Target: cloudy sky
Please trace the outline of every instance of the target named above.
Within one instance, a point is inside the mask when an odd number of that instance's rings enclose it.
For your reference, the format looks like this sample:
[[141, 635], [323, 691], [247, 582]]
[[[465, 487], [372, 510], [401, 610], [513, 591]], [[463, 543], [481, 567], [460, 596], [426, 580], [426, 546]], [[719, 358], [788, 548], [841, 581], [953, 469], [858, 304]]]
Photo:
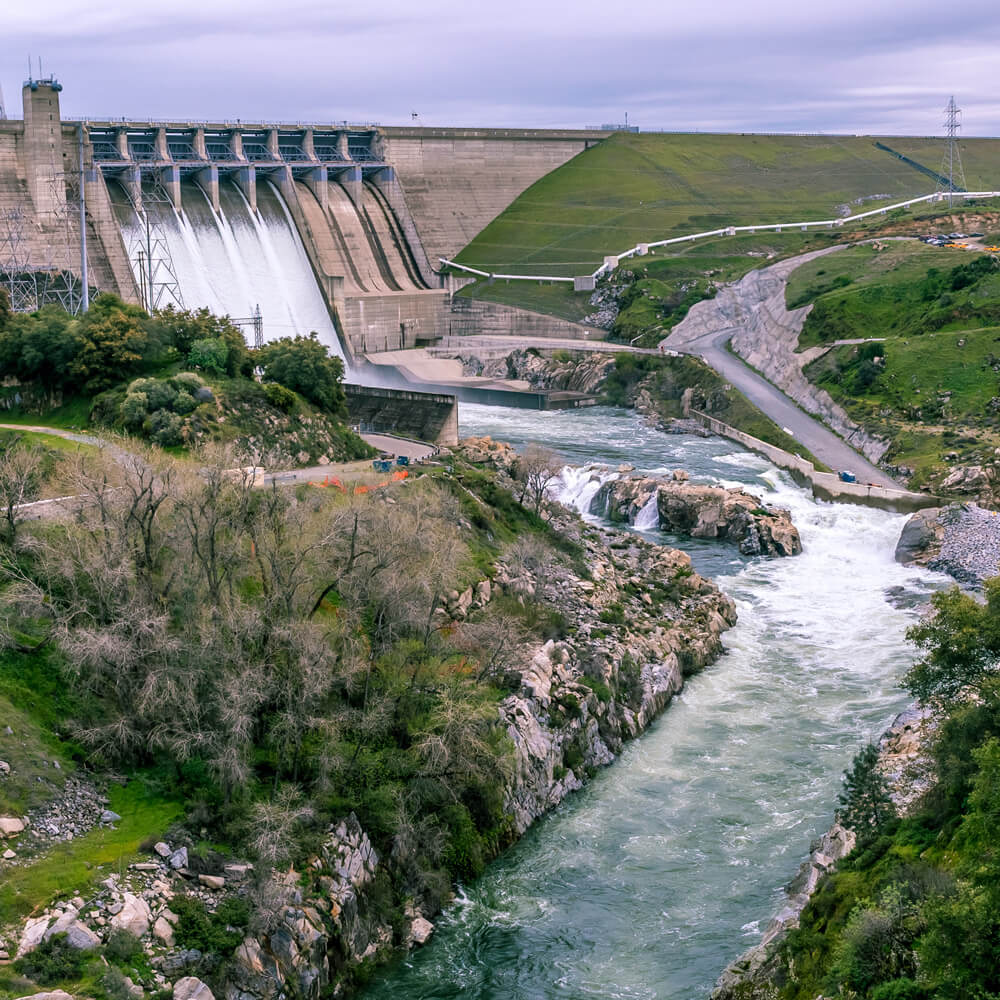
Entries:
[[171, 0], [167, 3], [115, 0], [0, 0], [0, 82], [10, 117], [20, 117], [20, 92], [29, 54], [63, 82], [63, 115], [209, 119], [409, 122], [414, 111], [424, 125], [584, 126], [628, 119], [646, 128], [938, 134], [950, 93], [963, 109], [965, 135], [1000, 135], [1000, 9], [996, 1], [856, 0], [561, 0], [378, 0], [348, 4], [340, 0]]

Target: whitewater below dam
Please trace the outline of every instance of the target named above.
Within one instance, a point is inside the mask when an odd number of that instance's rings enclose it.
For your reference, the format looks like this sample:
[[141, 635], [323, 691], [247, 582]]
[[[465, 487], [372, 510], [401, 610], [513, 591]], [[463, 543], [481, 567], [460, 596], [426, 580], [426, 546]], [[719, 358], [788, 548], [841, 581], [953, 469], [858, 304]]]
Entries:
[[[521, 446], [530, 441], [545, 443], [573, 463], [633, 464], [642, 473], [687, 469], [695, 481], [747, 486], [770, 503], [790, 508], [805, 545], [802, 556], [769, 560], [744, 558], [731, 546], [643, 531], [644, 537], [681, 548], [738, 603], [739, 624], [724, 636], [727, 653], [688, 684], [657, 722], [586, 786], [528, 832], [440, 917], [430, 943], [383, 973], [363, 994], [369, 1000], [514, 1000], [599, 997], [638, 1000], [699, 1000], [707, 997], [725, 965], [757, 940], [814, 838], [831, 824], [844, 767], [862, 743], [879, 735], [908, 699], [897, 683], [914, 656], [903, 635], [931, 593], [948, 582], [938, 575], [894, 563], [893, 551], [905, 517], [875, 509], [818, 502], [764, 460], [722, 439], [667, 435], [646, 427], [634, 413], [602, 407], [583, 411], [537, 412], [462, 405], [461, 435], [487, 435]], [[590, 474], [568, 469], [558, 489], [562, 499], [585, 510], [595, 490]]]

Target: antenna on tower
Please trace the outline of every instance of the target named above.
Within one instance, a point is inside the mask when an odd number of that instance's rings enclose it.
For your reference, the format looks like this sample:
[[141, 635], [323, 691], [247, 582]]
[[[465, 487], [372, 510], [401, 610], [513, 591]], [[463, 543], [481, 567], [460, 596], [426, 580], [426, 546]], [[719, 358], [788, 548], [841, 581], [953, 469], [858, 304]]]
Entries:
[[948, 190], [949, 206], [952, 205], [954, 192], [965, 192], [965, 181], [958, 141], [958, 134], [961, 127], [961, 110], [957, 106], [953, 95], [945, 109], [945, 120], [944, 125], [947, 142], [941, 174], [948, 180]]
[[7, 120], [7, 115], [5, 107], [2, 86], [0, 86], [0, 121]]

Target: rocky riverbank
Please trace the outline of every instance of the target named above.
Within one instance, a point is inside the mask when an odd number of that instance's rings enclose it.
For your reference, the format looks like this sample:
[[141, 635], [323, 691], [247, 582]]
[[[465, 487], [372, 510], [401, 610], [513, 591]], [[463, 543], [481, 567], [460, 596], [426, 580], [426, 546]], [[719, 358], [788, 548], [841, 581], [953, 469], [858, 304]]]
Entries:
[[[695, 538], [719, 539], [736, 543], [743, 555], [793, 556], [802, 553], [800, 534], [793, 524], [788, 510], [767, 505], [760, 499], [740, 489], [731, 489], [689, 483], [686, 471], [676, 470], [672, 481], [645, 476], [623, 476], [603, 483], [592, 501], [591, 511], [633, 525], [648, 511], [648, 526]], [[594, 466], [594, 476], [600, 476], [600, 470]]]
[[[810, 852], [795, 877], [785, 888], [785, 902], [768, 925], [759, 943], [744, 953], [723, 971], [711, 1000], [736, 1000], [741, 997], [773, 995], [762, 991], [770, 985], [780, 983], [785, 975], [780, 948], [781, 943], [790, 930], [798, 926], [800, 916], [825, 875], [834, 870], [838, 861], [850, 854], [855, 845], [855, 833], [837, 822], [810, 846]], [[894, 805], [899, 815], [905, 816], [934, 781], [929, 752], [936, 725], [927, 709], [911, 707], [898, 715], [879, 741], [879, 768], [887, 782]], [[762, 988], [760, 993], [746, 991], [752, 986]]]
[[982, 587], [984, 580], [1000, 573], [1000, 514], [972, 503], [955, 503], [942, 508], [925, 509], [911, 516], [904, 526], [895, 554], [897, 561], [907, 564], [917, 564], [951, 576], [962, 585], [977, 589]]
[[[736, 620], [734, 603], [694, 570], [686, 553], [584, 523], [574, 511], [549, 503], [548, 521], [580, 554], [574, 572], [533, 552], [497, 561], [489, 577], [443, 597], [438, 613], [442, 627], [455, 628], [499, 596], [518, 602], [538, 602], [561, 616], [561, 637], [519, 646], [507, 660], [506, 694], [497, 708], [511, 749], [497, 774], [510, 827], [505, 839], [508, 843], [619, 754], [625, 742], [641, 733], [683, 687], [686, 678], [712, 662], [723, 650], [721, 636]], [[328, 830], [320, 848], [297, 870], [257, 872], [245, 861], [197, 851], [197, 836], [176, 830], [125, 871], [34, 915], [27, 924], [0, 929], [0, 947], [24, 955], [63, 931], [73, 948], [105, 949], [115, 930], [137, 937], [150, 971], [125, 985], [134, 1000], [167, 988], [203, 1000], [265, 1000], [292, 995], [309, 999], [347, 995], [360, 970], [427, 939], [434, 929], [418, 898], [397, 877], [405, 859], [380, 854], [353, 814]], [[494, 469], [499, 485], [508, 484], [517, 457], [509, 447], [483, 438], [457, 450], [456, 461], [469, 460]], [[225, 960], [196, 944], [191, 913], [201, 914], [195, 923], [237, 935]], [[244, 924], [232, 924], [235, 903], [254, 914]]]

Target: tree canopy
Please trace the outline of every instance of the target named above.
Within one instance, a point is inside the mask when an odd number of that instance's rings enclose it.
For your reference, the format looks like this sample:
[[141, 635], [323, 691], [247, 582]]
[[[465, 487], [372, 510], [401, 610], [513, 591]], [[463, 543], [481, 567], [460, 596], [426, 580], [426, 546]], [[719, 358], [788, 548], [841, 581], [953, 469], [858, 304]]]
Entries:
[[257, 362], [262, 369], [266, 381], [275, 382], [297, 392], [323, 410], [335, 416], [346, 416], [346, 397], [342, 387], [344, 369], [341, 359], [331, 355], [327, 347], [319, 341], [315, 332], [308, 336], [284, 337], [269, 343], [255, 352]]
[[976, 687], [991, 674], [997, 673], [1000, 659], [1000, 577], [995, 577], [985, 582], [985, 604], [954, 587], [931, 598], [934, 614], [907, 631], [907, 636], [924, 652], [924, 657], [910, 669], [904, 680], [907, 689], [920, 701], [951, 700], [961, 693]]

